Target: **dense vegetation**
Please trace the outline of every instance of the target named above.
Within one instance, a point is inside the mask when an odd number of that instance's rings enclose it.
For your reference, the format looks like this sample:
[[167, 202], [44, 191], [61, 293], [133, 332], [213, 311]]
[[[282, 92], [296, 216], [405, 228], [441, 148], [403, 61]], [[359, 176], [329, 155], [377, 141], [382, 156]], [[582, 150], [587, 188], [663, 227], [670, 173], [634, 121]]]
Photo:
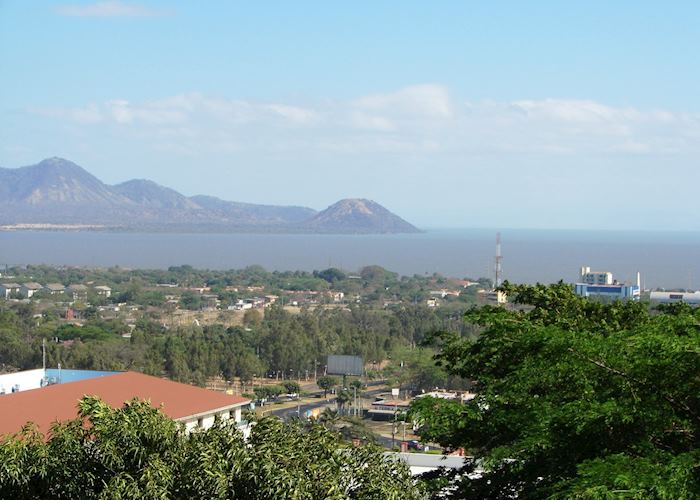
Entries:
[[54, 426], [46, 440], [29, 426], [19, 434], [0, 443], [0, 490], [3, 498], [84, 499], [102, 498], [179, 499], [205, 498], [212, 499], [244, 498], [255, 499], [315, 499], [319, 498], [398, 499], [421, 498], [406, 466], [401, 463], [386, 460], [379, 449], [372, 446], [353, 448], [341, 447], [336, 434], [319, 425], [285, 424], [272, 417], [257, 421], [246, 444], [233, 425], [219, 422], [212, 428], [187, 435], [180, 431], [178, 425], [148, 403], [133, 401], [118, 409], [113, 409], [96, 399], [87, 397], [79, 403], [79, 419]]
[[[342, 292], [349, 296], [361, 295], [361, 303], [372, 304], [382, 299], [413, 303], [418, 303], [428, 298], [430, 290], [446, 286], [454, 281], [438, 274], [422, 276], [400, 276], [379, 266], [366, 266], [354, 274], [335, 268], [312, 272], [300, 271], [267, 271], [260, 266], [251, 266], [237, 270], [214, 270], [196, 269], [188, 265], [174, 266], [167, 269], [125, 269], [117, 267], [101, 269], [31, 265], [22, 268], [16, 267], [7, 269], [5, 274], [13, 276], [12, 281], [71, 284], [92, 282], [112, 287], [114, 291], [111, 302], [119, 302], [160, 305], [164, 304], [166, 288], [153, 289], [155, 284], [177, 285], [182, 288], [193, 287], [207, 287], [223, 301], [230, 301], [246, 296], [244, 287], [263, 287], [266, 293], [283, 295], [283, 291], [311, 291], [320, 292], [330, 290]], [[473, 303], [476, 287], [469, 287], [457, 301]], [[89, 302], [96, 304], [108, 302], [104, 299], [91, 294]], [[481, 278], [477, 281], [484, 286], [489, 286], [489, 279]], [[231, 286], [241, 288], [238, 292], [231, 290]]]
[[[34, 368], [41, 365], [41, 343], [44, 338], [60, 341], [47, 343], [47, 365], [76, 369], [133, 370], [158, 375], [164, 374], [175, 380], [203, 384], [210, 377], [221, 376], [228, 380], [238, 377], [249, 381], [253, 376], [296, 377], [323, 373], [326, 355], [338, 353], [360, 355], [369, 363], [383, 360], [394, 355], [410, 364], [416, 355], [406, 348], [419, 342], [430, 332], [441, 330], [460, 331], [461, 315], [454, 311], [429, 309], [421, 306], [408, 306], [387, 310], [378, 310], [363, 306], [353, 306], [348, 309], [327, 309], [303, 310], [298, 314], [291, 314], [278, 307], [268, 308], [263, 316], [255, 311], [245, 315], [244, 325], [226, 328], [222, 325], [190, 326], [167, 329], [146, 317], [138, 321], [132, 331], [119, 321], [89, 319], [80, 327], [60, 322], [51, 318], [34, 317], [32, 304], [15, 303], [0, 301], [0, 358], [6, 370]], [[408, 368], [395, 372], [398, 379], [412, 373]], [[423, 354], [421, 366], [430, 363], [430, 355]], [[121, 338], [123, 332], [130, 332], [130, 338]], [[422, 376], [429, 384], [440, 385]]]
[[439, 359], [450, 373], [474, 380], [479, 395], [468, 404], [425, 398], [413, 404], [412, 416], [423, 424], [420, 433], [424, 438], [454, 448], [462, 447], [474, 457], [469, 468], [483, 468], [482, 474], [458, 476], [455, 498], [699, 498], [700, 490], [700, 311], [681, 304], [665, 308], [659, 313], [650, 313], [644, 304], [632, 302], [600, 304], [575, 296], [568, 285], [559, 284], [550, 286], [504, 286], [516, 303], [528, 306], [518, 311], [487, 307], [469, 312], [465, 320], [483, 329], [477, 340], [465, 339], [453, 334], [437, 334], [433, 341], [442, 348]]
[[[248, 380], [254, 375], [284, 374], [277, 386], [258, 387], [259, 397], [299, 390], [288, 376], [322, 371], [325, 355], [333, 353], [359, 354], [368, 362], [390, 360], [382, 375], [403, 388], [418, 390], [435, 386], [470, 387], [478, 394], [469, 404], [421, 397], [412, 406], [411, 417], [420, 424], [421, 438], [451, 448], [463, 448], [473, 458], [461, 474], [439, 474], [431, 486], [445, 494], [460, 498], [700, 498], [700, 456], [698, 438], [700, 418], [700, 311], [681, 304], [650, 311], [646, 304], [635, 302], [598, 303], [576, 296], [568, 284], [504, 287], [512, 306], [473, 308], [463, 317], [458, 308], [433, 308], [403, 303], [384, 309], [356, 303], [339, 308], [303, 309], [297, 315], [276, 307], [246, 313], [243, 325], [229, 328], [219, 325], [167, 328], [143, 315], [127, 339], [121, 337], [126, 325], [92, 316], [80, 328], [34, 312], [32, 303], [0, 301], [0, 358], [7, 368], [26, 368], [39, 366], [41, 338], [58, 338], [48, 348], [49, 363], [73, 368], [132, 369], [200, 383], [213, 375]], [[28, 434], [19, 442], [3, 449], [3, 453], [15, 453], [2, 463], [36, 459], [38, 475], [51, 473], [51, 453]], [[259, 431], [290, 433], [300, 443], [310, 436], [327, 436], [321, 429], [284, 428], [263, 420]], [[355, 436], [367, 433], [354, 422], [337, 426], [339, 415], [324, 415], [324, 424]], [[302, 279], [320, 279], [330, 285], [344, 280], [341, 270], [327, 270]], [[217, 439], [234, 439], [219, 428], [211, 431], [212, 447], [205, 455], [218, 464]], [[288, 469], [288, 484], [303, 484], [305, 471]], [[9, 466], [5, 466], [4, 482], [25, 489]], [[321, 377], [318, 385], [327, 391], [339, 382], [331, 377]], [[126, 487], [119, 473], [106, 484], [117, 488]], [[79, 451], [75, 437], [55, 442]], [[138, 479], [133, 488], [150, 488], [149, 479]], [[129, 473], [155, 477], [150, 468]], [[246, 464], [255, 459], [240, 454]], [[297, 491], [312, 491], [306, 483]], [[256, 474], [273, 474], [263, 467]], [[168, 474], [182, 474], [170, 467]], [[319, 479], [319, 489], [328, 485]]]

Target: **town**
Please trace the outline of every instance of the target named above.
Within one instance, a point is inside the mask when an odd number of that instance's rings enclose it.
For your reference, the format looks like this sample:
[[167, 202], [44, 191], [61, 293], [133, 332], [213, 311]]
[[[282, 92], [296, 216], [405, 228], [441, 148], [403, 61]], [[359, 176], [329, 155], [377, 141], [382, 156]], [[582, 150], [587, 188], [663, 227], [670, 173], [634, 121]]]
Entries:
[[[135, 371], [216, 390], [244, 399], [249, 410], [257, 407], [257, 414], [319, 418], [326, 409], [381, 421], [383, 415], [405, 414], [412, 398], [429, 393], [454, 398], [470, 393], [471, 382], [453, 377], [430, 363], [436, 351], [423, 343], [436, 331], [453, 331], [472, 338], [478, 331], [461, 320], [468, 310], [489, 304], [518, 310], [502, 288], [494, 290], [491, 279], [448, 278], [439, 275], [403, 277], [377, 266], [367, 266], [354, 273], [334, 268], [311, 272], [268, 272], [256, 266], [239, 270], [209, 271], [180, 266], [162, 270], [96, 269], [72, 267], [31, 266], [6, 268], [0, 277], [0, 310], [20, 317], [29, 328], [16, 336], [3, 332], [5, 346], [25, 340], [3, 358], [0, 393], [17, 392], [50, 384], [61, 366], [63, 375], [81, 370], [102, 374]], [[644, 301], [654, 304], [681, 302], [700, 304], [700, 292], [641, 290], [639, 274], [636, 284], [617, 283], [612, 273], [583, 267], [571, 289], [581, 297], [606, 302], [621, 300]], [[358, 356], [365, 363], [350, 382], [328, 373], [327, 357], [340, 354]], [[397, 431], [392, 425], [374, 424], [362, 434], [376, 437], [389, 448], [405, 447], [416, 438], [409, 425], [409, 440], [387, 439]], [[348, 399], [349, 382], [360, 394]], [[498, 265], [494, 282], [503, 284]], [[29, 373], [30, 383], [20, 373]], [[316, 400], [323, 393], [323, 402]]]

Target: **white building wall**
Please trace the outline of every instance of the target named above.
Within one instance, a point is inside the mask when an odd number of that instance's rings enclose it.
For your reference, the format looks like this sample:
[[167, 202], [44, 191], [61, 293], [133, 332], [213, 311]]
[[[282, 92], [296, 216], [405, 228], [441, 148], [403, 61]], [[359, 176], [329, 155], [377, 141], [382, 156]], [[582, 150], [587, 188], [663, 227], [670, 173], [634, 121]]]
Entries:
[[197, 429], [198, 424], [197, 419], [190, 419], [192, 420], [188, 420], [184, 421], [185, 427], [185, 431], [186, 433], [190, 433]]
[[19, 384], [19, 391], [34, 389], [37, 389], [41, 387], [41, 382], [44, 376], [44, 369], [36, 369], [34, 370], [28, 370], [15, 373], [0, 375], [0, 392], [11, 393], [14, 386]]
[[232, 417], [236, 423], [242, 422], [242, 411], [241, 407], [237, 407], [201, 415], [194, 417], [186, 417], [178, 420], [185, 424], [185, 431], [189, 433], [197, 429], [208, 429], [214, 425], [215, 419], [217, 416], [222, 420], [228, 420]]
[[202, 425], [200, 426], [204, 429], [208, 429], [211, 428], [214, 424], [215, 419], [215, 415], [214, 414], [210, 414], [210, 415], [204, 417], [200, 417], [202, 421]]
[[700, 292], [659, 292], [655, 291], [650, 293], [650, 300], [654, 302], [668, 303], [679, 302], [684, 302], [690, 304], [700, 304]]

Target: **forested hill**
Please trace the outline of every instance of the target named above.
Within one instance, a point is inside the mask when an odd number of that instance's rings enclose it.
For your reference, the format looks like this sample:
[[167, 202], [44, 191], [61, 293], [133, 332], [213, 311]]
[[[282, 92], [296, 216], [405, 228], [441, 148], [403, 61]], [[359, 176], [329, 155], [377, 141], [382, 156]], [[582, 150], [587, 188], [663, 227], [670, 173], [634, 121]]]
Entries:
[[95, 228], [119, 228], [123, 229], [195, 231], [297, 232], [352, 233], [387, 233], [418, 232], [416, 228], [378, 204], [364, 200], [344, 200], [340, 203], [346, 210], [339, 210], [334, 206], [319, 214], [314, 209], [301, 206], [280, 206], [233, 202], [203, 195], [188, 197], [174, 190], [145, 179], [131, 180], [114, 186], [105, 184], [80, 166], [62, 158], [49, 158], [35, 165], [14, 169], [0, 169], [0, 224], [13, 226], [30, 224], [91, 226]]

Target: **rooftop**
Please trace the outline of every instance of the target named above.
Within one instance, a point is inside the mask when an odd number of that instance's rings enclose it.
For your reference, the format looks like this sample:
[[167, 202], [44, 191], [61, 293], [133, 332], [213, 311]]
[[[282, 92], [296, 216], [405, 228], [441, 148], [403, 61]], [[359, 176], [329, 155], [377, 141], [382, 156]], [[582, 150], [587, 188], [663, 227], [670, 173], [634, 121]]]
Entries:
[[76, 418], [78, 401], [86, 395], [97, 396], [112, 407], [120, 407], [126, 402], [135, 398], [150, 401], [152, 406], [161, 406], [164, 413], [174, 420], [248, 403], [247, 399], [134, 372], [123, 372], [112, 375], [50, 386], [40, 389], [29, 390], [0, 396], [0, 436], [17, 432], [28, 422], [34, 422], [42, 433], [46, 433], [54, 422], [70, 420]]

